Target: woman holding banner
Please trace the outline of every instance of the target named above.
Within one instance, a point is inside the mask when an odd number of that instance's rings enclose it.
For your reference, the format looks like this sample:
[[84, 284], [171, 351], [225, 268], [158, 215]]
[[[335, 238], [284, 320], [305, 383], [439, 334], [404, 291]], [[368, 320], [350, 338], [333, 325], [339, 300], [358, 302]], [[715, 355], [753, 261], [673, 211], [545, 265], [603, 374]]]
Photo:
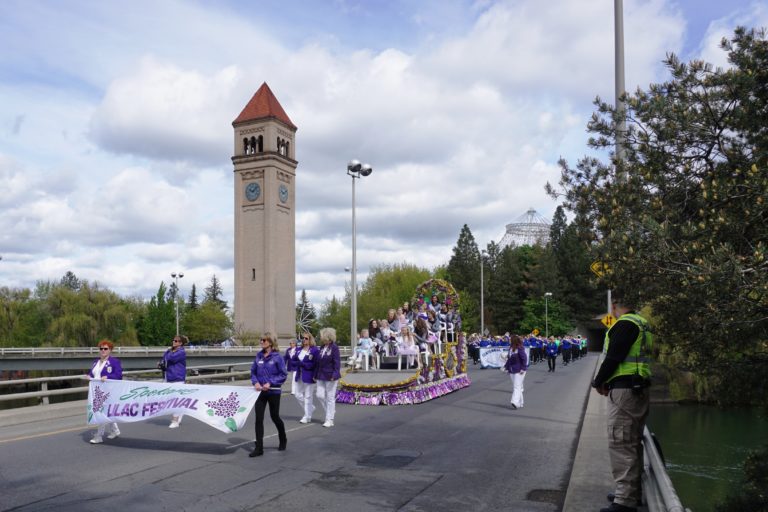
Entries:
[[[165, 382], [177, 382], [184, 383], [186, 376], [186, 355], [184, 347], [185, 342], [189, 339], [185, 336], [176, 335], [172, 341], [172, 347], [165, 352], [162, 359], [158, 365], [163, 372]], [[170, 429], [178, 428], [181, 422], [183, 415], [174, 415], [169, 426]]]
[[[87, 376], [91, 380], [97, 380], [106, 381], [107, 379], [116, 380], [122, 380], [122, 368], [119, 359], [111, 356], [112, 351], [114, 347], [113, 343], [106, 339], [102, 339], [98, 344], [100, 358], [95, 360]], [[100, 424], [96, 433], [89, 443], [96, 444], [103, 443], [103, 438], [107, 424]], [[120, 435], [120, 431], [116, 423], [112, 422], [110, 424], [110, 432], [107, 436], [108, 439], [114, 439]]]
[[255, 390], [260, 392], [255, 405], [255, 429], [256, 437], [254, 450], [248, 455], [252, 457], [263, 456], [264, 416], [265, 409], [268, 404], [270, 416], [278, 431], [279, 444], [278, 451], [286, 450], [287, 440], [284, 424], [279, 415], [281, 392], [281, 386], [287, 378], [287, 372], [284, 358], [279, 352], [277, 340], [271, 333], [266, 332], [260, 340], [262, 348], [257, 354], [251, 369], [251, 380]]

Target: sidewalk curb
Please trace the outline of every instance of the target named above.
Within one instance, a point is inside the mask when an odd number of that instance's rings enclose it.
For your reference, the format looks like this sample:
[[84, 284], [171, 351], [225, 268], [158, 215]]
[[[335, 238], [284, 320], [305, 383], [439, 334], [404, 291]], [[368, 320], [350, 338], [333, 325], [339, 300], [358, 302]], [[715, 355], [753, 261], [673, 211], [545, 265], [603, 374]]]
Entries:
[[0, 427], [15, 426], [49, 419], [82, 416], [84, 426], [86, 422], [86, 414], [87, 400], [78, 400], [55, 404], [45, 405], [40, 405], [11, 409], [0, 411]]
[[[606, 435], [607, 415], [606, 400], [590, 389], [587, 407], [585, 413], [571, 474], [562, 512], [582, 512], [590, 510], [597, 510], [602, 506], [608, 505], [604, 496], [613, 489], [613, 479], [611, 473], [607, 439]], [[602, 357], [598, 357], [595, 368], [595, 374], [602, 361]]]

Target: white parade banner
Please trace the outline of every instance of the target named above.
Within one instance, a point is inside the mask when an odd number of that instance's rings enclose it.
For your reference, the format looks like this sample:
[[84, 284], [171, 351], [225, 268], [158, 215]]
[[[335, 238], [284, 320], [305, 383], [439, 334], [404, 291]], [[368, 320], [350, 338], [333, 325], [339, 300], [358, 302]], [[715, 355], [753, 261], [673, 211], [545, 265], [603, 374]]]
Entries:
[[509, 347], [482, 347], [479, 349], [480, 353], [480, 362], [482, 368], [499, 368], [503, 367], [506, 361], [508, 350], [509, 352]]
[[89, 386], [87, 413], [87, 424], [93, 424], [137, 422], [168, 415], [180, 415], [191, 416], [225, 433], [235, 432], [242, 428], [260, 393], [251, 387], [240, 386], [207, 385], [121, 380], [91, 380]]

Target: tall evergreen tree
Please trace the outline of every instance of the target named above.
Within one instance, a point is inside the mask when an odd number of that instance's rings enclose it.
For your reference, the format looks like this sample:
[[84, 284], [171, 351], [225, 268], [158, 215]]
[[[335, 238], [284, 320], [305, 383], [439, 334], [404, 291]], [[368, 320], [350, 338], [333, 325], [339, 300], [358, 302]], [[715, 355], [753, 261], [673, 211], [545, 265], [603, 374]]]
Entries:
[[226, 301], [223, 300], [223, 291], [219, 281], [215, 274], [211, 277], [211, 282], [209, 286], [205, 288], [205, 293], [203, 303], [212, 302], [216, 304], [220, 309], [224, 310], [228, 308]]
[[196, 290], [196, 286], [193, 282], [189, 298], [188, 303], [187, 305], [190, 310], [196, 310], [199, 306]]
[[478, 246], [472, 233], [469, 227], [465, 224], [461, 230], [456, 244], [446, 270], [449, 282], [458, 290], [463, 290], [473, 294], [478, 297], [480, 286], [479, 282], [480, 262], [480, 258]]
[[81, 285], [80, 281], [73, 272], [67, 271], [63, 277], [61, 278], [60, 285], [70, 290], [75, 291], [79, 290]]
[[561, 241], [568, 224], [564, 209], [562, 205], [558, 205], [553, 216], [552, 222], [550, 226], [550, 233], [549, 244], [556, 253], [560, 250]]
[[617, 289], [634, 301], [650, 307], [662, 360], [698, 374], [702, 378], [696, 387], [702, 398], [723, 401], [768, 404], [764, 372], [768, 364], [768, 243], [768, 139], [764, 122], [768, 104], [768, 42], [765, 31], [738, 28], [732, 38], [721, 43], [731, 65], [719, 69], [702, 61], [683, 63], [673, 54], [665, 59], [671, 78], [627, 96], [624, 113], [600, 100], [589, 124], [591, 148], [611, 152], [615, 147], [617, 122], [626, 121], [624, 160], [583, 157], [574, 168], [561, 161], [560, 191], [548, 186], [550, 194], [564, 198], [564, 206], [585, 219], [596, 233], [593, 256], [610, 267], [602, 286]]

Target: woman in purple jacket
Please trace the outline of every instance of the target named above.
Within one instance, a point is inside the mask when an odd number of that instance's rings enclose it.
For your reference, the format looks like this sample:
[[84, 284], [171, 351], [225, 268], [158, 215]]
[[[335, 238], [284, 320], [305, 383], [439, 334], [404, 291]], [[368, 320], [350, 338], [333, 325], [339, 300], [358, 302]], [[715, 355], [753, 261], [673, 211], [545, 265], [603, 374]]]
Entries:
[[317, 363], [314, 370], [314, 379], [317, 384], [317, 395], [321, 404], [325, 410], [325, 420], [323, 427], [329, 428], [334, 426], [336, 391], [339, 378], [340, 380], [341, 361], [339, 348], [336, 344], [336, 331], [332, 328], [325, 328], [320, 331], [320, 338], [322, 345]]
[[[98, 344], [100, 358], [94, 361], [91, 369], [87, 375], [90, 380], [97, 380], [106, 381], [107, 379], [116, 380], [122, 380], [122, 368], [119, 359], [111, 356], [112, 351], [114, 347], [113, 343], [106, 339], [102, 339]], [[96, 433], [89, 443], [96, 444], [103, 443], [103, 438], [107, 424], [100, 424]], [[108, 439], [114, 439], [120, 435], [120, 431], [116, 423], [109, 423], [110, 427], [110, 432], [107, 436]]]
[[509, 373], [511, 378], [513, 389], [511, 400], [511, 405], [514, 410], [524, 406], [523, 391], [524, 391], [523, 384], [525, 374], [528, 368], [528, 359], [526, 355], [522, 340], [518, 335], [513, 335], [509, 343], [511, 344], [504, 370]]
[[284, 359], [286, 364], [286, 368], [288, 373], [288, 378], [291, 383], [291, 389], [290, 391], [292, 395], [296, 395], [295, 375], [296, 367], [295, 363], [293, 359], [298, 352], [297, 344], [296, 340], [291, 339], [289, 343], [289, 347], [286, 351], [284, 355]]
[[297, 351], [293, 358], [294, 365], [296, 369], [295, 382], [295, 395], [301, 406], [304, 412], [300, 422], [304, 424], [310, 423], [315, 408], [314, 401], [316, 386], [314, 379], [314, 371], [320, 352], [311, 333], [306, 332], [302, 334], [302, 344], [301, 349]]
[[262, 349], [256, 356], [251, 369], [251, 380], [255, 390], [260, 392], [255, 405], [255, 429], [256, 437], [254, 450], [249, 454], [250, 458], [263, 455], [264, 417], [265, 407], [269, 405], [270, 416], [278, 431], [279, 444], [278, 451], [286, 450], [287, 440], [284, 424], [279, 415], [281, 392], [281, 386], [287, 378], [287, 372], [283, 356], [279, 352], [277, 340], [271, 333], [266, 332], [260, 340]]
[[[163, 372], [165, 382], [179, 382], [184, 383], [186, 376], [186, 355], [184, 347], [187, 337], [176, 335], [172, 341], [172, 347], [165, 352], [162, 360], [158, 365]], [[178, 428], [181, 422], [183, 415], [172, 416], [172, 420], [169, 426], [170, 429]]]

